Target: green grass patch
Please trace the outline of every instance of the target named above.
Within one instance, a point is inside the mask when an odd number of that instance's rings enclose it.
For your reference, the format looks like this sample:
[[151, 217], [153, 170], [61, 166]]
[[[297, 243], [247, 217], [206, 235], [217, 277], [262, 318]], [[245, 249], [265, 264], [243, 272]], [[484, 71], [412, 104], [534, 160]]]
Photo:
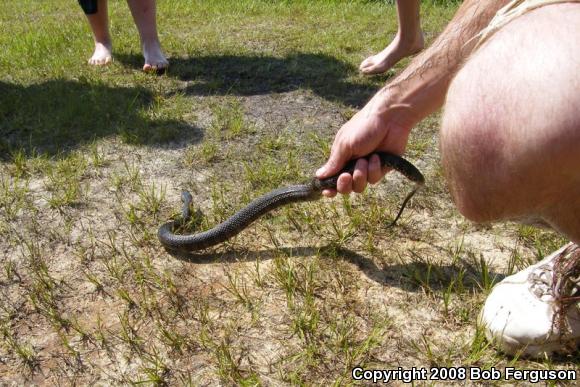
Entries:
[[[452, 206], [437, 159], [438, 114], [423, 122], [411, 137], [407, 155], [424, 170], [428, 185], [412, 199], [397, 227], [387, 228], [410, 185], [395, 173], [362, 195], [288, 206], [262, 218], [231, 241], [189, 259], [169, 255], [155, 239], [158, 225], [181, 212], [180, 190], [191, 190], [195, 208], [206, 215], [192, 220], [192, 228], [207, 230], [265, 191], [308, 180], [328, 155], [334, 133], [386, 82], [410, 61], [405, 59], [386, 75], [366, 78], [357, 72], [360, 61], [386, 46], [397, 31], [396, 10], [392, 1], [167, 0], [158, 2], [159, 36], [171, 63], [166, 76], [144, 75], [138, 35], [125, 1], [109, 1], [115, 62], [103, 68], [85, 64], [93, 49], [90, 29], [76, 1], [4, 1], [0, 11], [0, 268], [0, 374], [7, 384], [58, 384], [243, 385], [351, 385], [350, 369], [356, 365], [380, 368], [472, 365], [480, 367], [575, 368], [579, 356], [536, 362], [500, 356], [488, 345], [475, 319], [488, 291], [503, 276], [527, 266], [565, 242], [553, 233], [515, 225], [476, 227], [462, 220]], [[441, 31], [459, 5], [458, 1], [422, 1], [422, 24], [428, 44]]]

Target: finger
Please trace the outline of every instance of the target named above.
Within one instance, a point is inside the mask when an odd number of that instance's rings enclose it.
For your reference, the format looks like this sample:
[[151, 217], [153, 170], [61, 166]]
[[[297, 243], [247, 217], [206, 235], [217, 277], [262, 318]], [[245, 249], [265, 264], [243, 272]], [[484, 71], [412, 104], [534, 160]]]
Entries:
[[373, 154], [370, 159], [368, 169], [368, 175], [367, 179], [370, 184], [374, 184], [380, 181], [383, 175], [379, 156], [375, 154]]
[[335, 144], [332, 148], [331, 154], [328, 160], [325, 165], [316, 171], [316, 177], [320, 179], [326, 178], [332, 176], [336, 174], [341, 170], [344, 165], [350, 158], [350, 153], [346, 152], [343, 147]]
[[353, 180], [351, 175], [347, 173], [342, 173], [339, 177], [337, 181], [337, 191], [342, 194], [350, 194], [352, 191], [352, 186]]
[[322, 195], [326, 197], [331, 198], [335, 197], [337, 195], [337, 191], [333, 189], [326, 189], [322, 191]]
[[352, 186], [354, 192], [358, 193], [362, 193], [365, 188], [367, 183], [367, 179], [368, 163], [366, 159], [360, 158], [355, 165], [355, 169], [352, 176], [353, 183]]

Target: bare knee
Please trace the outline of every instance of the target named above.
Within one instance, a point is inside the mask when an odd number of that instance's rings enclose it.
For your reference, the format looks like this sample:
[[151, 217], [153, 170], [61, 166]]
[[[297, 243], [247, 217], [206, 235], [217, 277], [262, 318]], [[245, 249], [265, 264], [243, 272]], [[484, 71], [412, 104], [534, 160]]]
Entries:
[[472, 86], [480, 76], [478, 68], [463, 68], [453, 82], [448, 93], [442, 122], [440, 143], [444, 170], [452, 198], [463, 216], [475, 222], [489, 222], [501, 218], [504, 211], [502, 203], [505, 203], [505, 193], [503, 187], [510, 184], [503, 164], [503, 149], [505, 145], [505, 139], [499, 124], [489, 117], [497, 114], [491, 106], [482, 106], [474, 94]]
[[[577, 90], [580, 79], [575, 65], [580, 59], [572, 44], [564, 43], [574, 28], [580, 29], [570, 24], [554, 24], [550, 19], [560, 8], [547, 9], [520, 17], [499, 32], [471, 58], [459, 72], [449, 87], [442, 124], [441, 141], [442, 158], [451, 193], [461, 213], [470, 220], [481, 222], [541, 215], [561, 201], [566, 192], [577, 190], [580, 185], [580, 174], [578, 168], [580, 161], [580, 121], [576, 109], [580, 101]], [[530, 27], [543, 30], [542, 39], [532, 40], [530, 36], [541, 36], [529, 31]], [[560, 7], [567, 12], [572, 7]]]
[[[460, 125], [446, 112], [442, 127], [441, 146], [442, 162], [451, 195], [460, 213], [470, 220], [477, 222], [489, 222], [501, 218], [502, 211], [501, 207], [500, 172], [497, 165], [498, 157], [497, 151], [493, 146], [481, 141], [483, 137], [481, 127], [475, 126], [473, 122]], [[459, 114], [454, 117], [459, 118], [463, 116]]]

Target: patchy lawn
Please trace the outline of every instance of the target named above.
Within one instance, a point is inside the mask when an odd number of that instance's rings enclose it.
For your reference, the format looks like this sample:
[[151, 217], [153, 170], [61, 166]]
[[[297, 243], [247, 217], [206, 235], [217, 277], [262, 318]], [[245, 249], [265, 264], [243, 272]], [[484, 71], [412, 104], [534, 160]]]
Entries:
[[[131, 384], [135, 383], [189, 385], [352, 385], [351, 370], [355, 365], [380, 368], [454, 366], [569, 369], [578, 366], [579, 356], [535, 362], [504, 357], [488, 346], [474, 321], [493, 283], [543, 256], [565, 242], [554, 234], [512, 224], [479, 227], [466, 222], [453, 207], [441, 176], [437, 143], [438, 115], [425, 120], [412, 134], [406, 156], [424, 172], [428, 185], [411, 202], [397, 227], [387, 228], [410, 185], [395, 173], [362, 195], [295, 205], [273, 212], [227, 243], [187, 259], [170, 256], [156, 240], [157, 226], [179, 212], [181, 188], [189, 189], [203, 214], [199, 228], [211, 227], [260, 194], [277, 187], [306, 180], [324, 160], [335, 132], [386, 80], [405, 66], [407, 59], [385, 76], [366, 78], [357, 73], [358, 62], [387, 44], [397, 29], [395, 6], [377, 1], [159, 1], [160, 38], [172, 64], [166, 76], [143, 75], [137, 34], [124, 1], [110, 1], [115, 63], [104, 68], [92, 68], [85, 64], [92, 51], [91, 34], [76, 1], [7, 1], [0, 10], [0, 267], [0, 384]], [[422, 4], [423, 26], [428, 43], [440, 32], [457, 7], [456, 2], [436, 1]]]

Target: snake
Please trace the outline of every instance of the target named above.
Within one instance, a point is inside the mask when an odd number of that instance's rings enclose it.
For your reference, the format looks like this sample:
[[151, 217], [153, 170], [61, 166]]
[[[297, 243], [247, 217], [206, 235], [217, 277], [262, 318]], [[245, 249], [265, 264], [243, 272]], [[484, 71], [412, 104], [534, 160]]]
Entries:
[[[175, 232], [191, 220], [192, 195], [187, 191], [182, 191], [181, 199], [183, 203], [181, 218], [163, 223], [158, 230], [158, 239], [167, 250], [178, 252], [191, 252], [208, 248], [224, 242], [241, 232], [257, 219], [275, 209], [288, 204], [293, 203], [312, 201], [319, 199], [324, 189], [336, 189], [339, 176], [345, 172], [353, 175], [358, 158], [349, 161], [339, 173], [328, 178], [322, 179], [314, 178], [303, 184], [288, 186], [271, 191], [252, 201], [246, 206], [218, 225], [206, 231], [187, 235], [176, 234]], [[397, 215], [390, 226], [394, 225], [401, 215], [407, 203], [411, 198], [425, 183], [424, 176], [413, 164], [400, 156], [384, 152], [376, 152], [380, 160], [381, 166], [396, 170], [415, 184], [414, 188], [405, 198]], [[372, 155], [361, 157], [368, 161]]]

